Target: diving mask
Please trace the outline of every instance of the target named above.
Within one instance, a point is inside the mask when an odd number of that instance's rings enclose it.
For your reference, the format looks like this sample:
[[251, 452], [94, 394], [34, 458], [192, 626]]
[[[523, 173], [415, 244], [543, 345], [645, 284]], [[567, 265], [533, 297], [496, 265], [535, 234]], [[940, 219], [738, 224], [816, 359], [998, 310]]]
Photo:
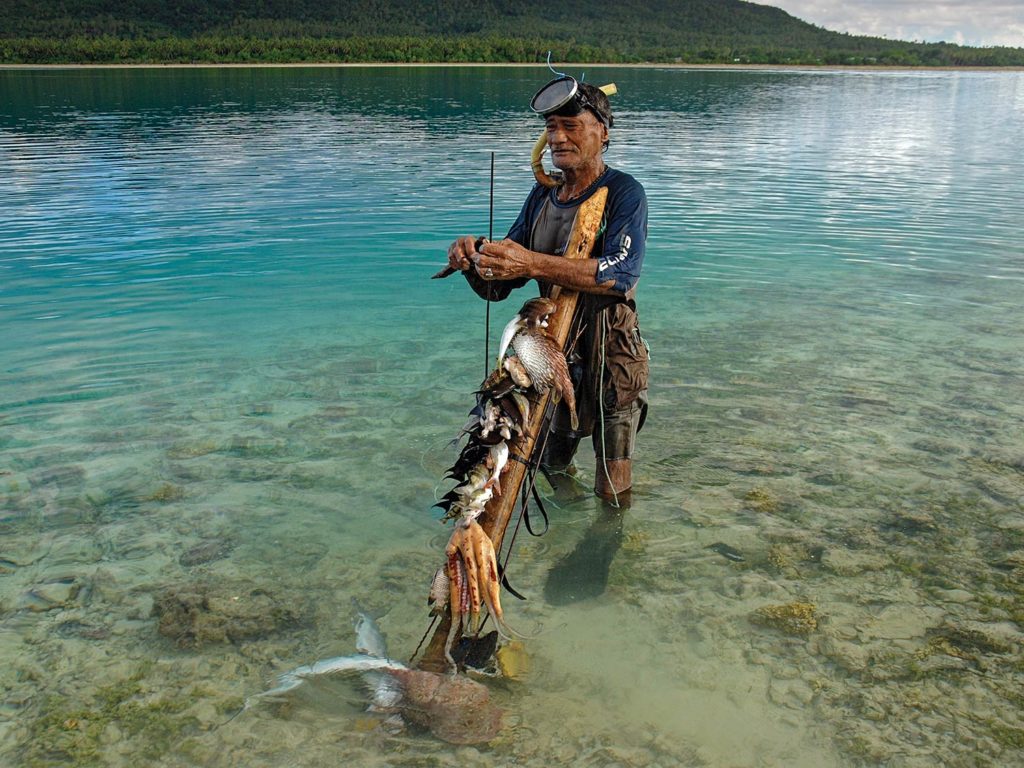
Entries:
[[606, 127], [611, 127], [613, 120], [606, 96], [598, 88], [580, 83], [573, 76], [563, 76], [553, 80], [541, 88], [533, 97], [530, 104], [532, 110], [546, 117], [553, 114], [568, 117], [573, 117], [589, 109]]

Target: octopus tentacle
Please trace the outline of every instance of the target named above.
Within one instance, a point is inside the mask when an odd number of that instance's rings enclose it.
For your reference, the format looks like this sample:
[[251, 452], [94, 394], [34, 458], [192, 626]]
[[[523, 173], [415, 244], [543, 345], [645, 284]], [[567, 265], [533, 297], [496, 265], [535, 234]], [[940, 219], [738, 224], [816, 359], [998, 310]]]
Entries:
[[500, 599], [500, 582], [497, 571], [496, 555], [490, 538], [485, 534], [474, 539], [472, 543], [477, 560], [481, 563], [481, 569], [484, 582], [482, 591], [485, 604], [493, 618], [500, 634], [505, 638], [503, 615]]
[[457, 560], [457, 566], [459, 570], [460, 576], [459, 610], [462, 615], [469, 613], [470, 607], [470, 603], [468, 583], [468, 579], [464, 563], [460, 556]]
[[452, 671], [456, 672], [458, 667], [452, 655], [452, 651], [456, 637], [458, 636], [462, 621], [461, 616], [457, 617], [453, 612], [452, 619], [446, 639], [444, 649], [445, 658], [451, 667]]
[[470, 631], [474, 632], [478, 631], [481, 599], [480, 565], [473, 550], [472, 541], [477, 531], [483, 532], [478, 523], [472, 521], [463, 528], [459, 540], [458, 549], [461, 554], [467, 576], [466, 580], [469, 593]]
[[451, 654], [452, 649], [462, 623], [463, 610], [461, 597], [465, 587], [465, 572], [456, 542], [456, 533], [452, 537], [446, 549], [447, 562], [446, 566], [449, 579], [449, 603], [451, 615], [451, 620], [444, 648], [444, 656], [454, 670], [458, 668]]
[[498, 573], [496, 554], [491, 539], [485, 534], [473, 542], [477, 550], [477, 557], [483, 564], [482, 569], [485, 580], [484, 599], [487, 607], [501, 636], [508, 641], [512, 636], [525, 637], [522, 633], [515, 630], [505, 622], [500, 599], [501, 582]]

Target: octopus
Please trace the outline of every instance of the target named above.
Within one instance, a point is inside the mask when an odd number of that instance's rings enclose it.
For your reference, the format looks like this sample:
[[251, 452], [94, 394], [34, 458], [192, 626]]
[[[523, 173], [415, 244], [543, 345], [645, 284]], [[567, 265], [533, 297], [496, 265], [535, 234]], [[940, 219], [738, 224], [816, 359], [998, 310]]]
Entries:
[[489, 536], [474, 519], [457, 523], [446, 549], [446, 568], [449, 586], [449, 604], [451, 615], [451, 623], [445, 645], [445, 657], [453, 669], [457, 666], [450, 652], [460, 630], [476, 633], [480, 627], [480, 609], [483, 604], [491, 615], [500, 634], [507, 639], [513, 632], [504, 621], [500, 598], [500, 582], [494, 546]]

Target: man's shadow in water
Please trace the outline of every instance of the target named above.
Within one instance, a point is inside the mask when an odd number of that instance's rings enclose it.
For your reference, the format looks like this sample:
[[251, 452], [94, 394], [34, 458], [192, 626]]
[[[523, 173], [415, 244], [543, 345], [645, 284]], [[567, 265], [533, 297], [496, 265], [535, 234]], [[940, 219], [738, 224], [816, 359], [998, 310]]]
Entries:
[[[598, 497], [598, 514], [574, 549], [551, 567], [544, 588], [544, 596], [547, 603], [553, 605], [565, 605], [597, 597], [603, 594], [607, 588], [610, 566], [623, 541], [624, 512], [631, 507], [631, 491], [626, 491], [618, 494], [618, 504]], [[557, 498], [567, 490], [553, 482]]]

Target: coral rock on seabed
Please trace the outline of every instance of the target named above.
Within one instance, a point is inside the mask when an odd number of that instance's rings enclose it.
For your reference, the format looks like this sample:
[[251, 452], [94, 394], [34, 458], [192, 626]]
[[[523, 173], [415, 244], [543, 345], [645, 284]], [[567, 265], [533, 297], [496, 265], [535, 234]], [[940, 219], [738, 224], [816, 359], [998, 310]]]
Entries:
[[239, 585], [217, 585], [192, 584], [168, 587], [154, 599], [153, 613], [158, 619], [158, 632], [183, 647], [194, 647], [217, 642], [232, 642], [263, 637], [279, 630], [302, 623], [301, 614], [292, 600], [278, 598], [267, 591]]
[[808, 635], [818, 627], [818, 621], [816, 608], [813, 604], [800, 602], [793, 602], [785, 604], [765, 606], [754, 611], [751, 615], [751, 621], [756, 624], [780, 630], [790, 635], [799, 636]]
[[778, 496], [766, 488], [758, 486], [751, 489], [744, 496], [744, 500], [749, 508], [756, 512], [767, 514], [776, 514], [782, 509], [782, 503]]

